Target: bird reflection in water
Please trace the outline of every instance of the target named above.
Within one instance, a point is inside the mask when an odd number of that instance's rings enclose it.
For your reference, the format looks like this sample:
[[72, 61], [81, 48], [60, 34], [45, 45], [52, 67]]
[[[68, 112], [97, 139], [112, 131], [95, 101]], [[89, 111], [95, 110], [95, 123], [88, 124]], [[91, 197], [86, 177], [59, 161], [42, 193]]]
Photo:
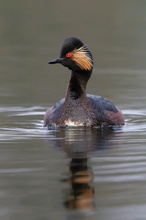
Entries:
[[77, 210], [81, 211], [88, 210], [92, 210], [95, 208], [94, 199], [94, 190], [92, 185], [93, 179], [92, 169], [90, 169], [87, 163], [87, 157], [83, 158], [72, 158], [70, 164], [70, 171], [68, 179], [69, 187], [69, 189], [66, 194], [66, 199], [64, 203], [66, 207], [72, 210]]
[[108, 148], [112, 145], [112, 140], [116, 134], [110, 129], [101, 130], [95, 129], [91, 129], [87, 128], [85, 129], [78, 128], [74, 129], [62, 129], [56, 130], [55, 135], [55, 139], [51, 141], [53, 141], [54, 148], [55, 147], [63, 150], [67, 156], [72, 159], [69, 163], [69, 169], [68, 176], [63, 181], [68, 183], [68, 188], [65, 192], [64, 199], [64, 206], [70, 210], [83, 211], [92, 211], [95, 209], [94, 194], [94, 187], [93, 180], [94, 176], [92, 171], [92, 167], [88, 165], [90, 157], [94, 154], [95, 155], [104, 150]]

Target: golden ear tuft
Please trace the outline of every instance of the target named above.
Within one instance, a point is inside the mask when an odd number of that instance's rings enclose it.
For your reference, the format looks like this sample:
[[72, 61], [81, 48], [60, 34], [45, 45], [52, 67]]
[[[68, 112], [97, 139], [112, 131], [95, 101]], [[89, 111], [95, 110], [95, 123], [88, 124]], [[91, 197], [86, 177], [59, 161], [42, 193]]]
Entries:
[[83, 70], [91, 70], [91, 69], [93, 66], [93, 62], [91, 57], [87, 54], [88, 50], [87, 50], [86, 46], [83, 46], [77, 49], [75, 49], [72, 51], [72, 55], [71, 59], [76, 62], [79, 67]]

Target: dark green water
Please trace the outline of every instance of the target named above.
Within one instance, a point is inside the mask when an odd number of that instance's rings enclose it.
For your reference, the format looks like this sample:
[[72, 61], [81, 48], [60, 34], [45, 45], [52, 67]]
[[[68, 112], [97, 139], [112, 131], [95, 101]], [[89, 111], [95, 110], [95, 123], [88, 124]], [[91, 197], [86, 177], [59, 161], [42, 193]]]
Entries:
[[[68, 1], [41, 1], [37, 0], [15, 1], [6, 0], [0, 3], [0, 220], [14, 220], [19, 219], [26, 220], [93, 219], [104, 220], [145, 220], [146, 212], [146, 100], [145, 96], [146, 68], [146, 2], [131, 0], [125, 1]], [[76, 36], [82, 39], [92, 51], [94, 58], [94, 69], [92, 77], [88, 85], [88, 93], [101, 95], [113, 101], [124, 113], [126, 124], [121, 131], [100, 131], [96, 129], [89, 129], [75, 128], [46, 131], [43, 127], [43, 119], [46, 109], [65, 96], [66, 86], [70, 76], [69, 70], [59, 65], [54, 66], [48, 65], [48, 61], [58, 56], [61, 44], [64, 38], [70, 36]]]

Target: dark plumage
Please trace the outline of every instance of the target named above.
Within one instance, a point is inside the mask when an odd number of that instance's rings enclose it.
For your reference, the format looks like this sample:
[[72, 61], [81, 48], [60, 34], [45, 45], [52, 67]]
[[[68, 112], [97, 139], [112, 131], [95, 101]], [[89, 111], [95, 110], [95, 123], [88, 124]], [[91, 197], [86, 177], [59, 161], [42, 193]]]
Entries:
[[69, 68], [71, 71], [71, 76], [67, 90], [65, 98], [56, 103], [56, 105], [48, 109], [45, 116], [44, 121], [44, 126], [65, 126], [69, 125], [93, 127], [97, 126], [101, 127], [108, 126], [120, 126], [124, 125], [124, 119], [123, 115], [120, 110], [117, 109], [113, 103], [106, 99], [102, 97], [93, 95], [86, 94], [86, 86], [89, 79], [91, 75], [93, 67], [93, 59], [92, 55], [87, 46], [82, 43], [82, 41], [75, 37], [71, 37], [65, 39], [62, 46], [59, 57], [53, 61], [49, 62], [51, 64], [60, 63], [64, 66]]

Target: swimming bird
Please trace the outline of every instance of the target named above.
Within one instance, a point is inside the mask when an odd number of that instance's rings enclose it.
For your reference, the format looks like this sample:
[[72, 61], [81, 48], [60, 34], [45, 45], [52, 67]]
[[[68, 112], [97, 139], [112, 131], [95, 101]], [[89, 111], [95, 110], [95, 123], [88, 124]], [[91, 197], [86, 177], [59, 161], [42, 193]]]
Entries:
[[69, 37], [64, 40], [61, 48], [59, 57], [56, 59], [49, 62], [49, 64], [61, 64], [66, 67], [68, 67], [71, 71], [71, 76], [67, 87], [67, 91], [65, 97], [58, 102], [52, 107], [48, 109], [45, 115], [44, 120], [44, 126], [53, 127], [76, 126], [95, 127], [116, 126], [120, 126], [124, 125], [124, 118], [122, 112], [110, 101], [103, 97], [89, 94], [86, 94], [86, 89], [87, 83], [92, 73], [93, 67], [93, 57], [90, 51], [86, 45], [79, 39], [75, 37]]

